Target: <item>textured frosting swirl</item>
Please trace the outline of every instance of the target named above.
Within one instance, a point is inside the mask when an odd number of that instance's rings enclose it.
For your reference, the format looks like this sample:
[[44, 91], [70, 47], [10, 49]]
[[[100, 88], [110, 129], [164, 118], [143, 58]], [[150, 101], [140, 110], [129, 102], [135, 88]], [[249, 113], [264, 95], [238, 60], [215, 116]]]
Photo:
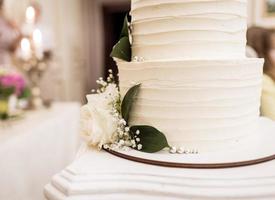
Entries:
[[147, 61], [156, 60], [169, 60], [185, 58], [191, 59], [195, 58], [199, 59], [208, 58], [214, 59], [219, 58], [245, 58], [246, 31], [247, 27], [246, 22], [246, 0], [132, 0], [132, 8], [131, 12], [132, 20], [132, 34], [133, 38], [132, 51], [133, 56], [143, 57]]
[[233, 142], [249, 133], [256, 123], [258, 119], [259, 115], [263, 60], [259, 59], [252, 59], [224, 60], [195, 60], [143, 62], [119, 62], [120, 84], [122, 94], [123, 96], [133, 83], [142, 83], [142, 87], [131, 116], [132, 124], [145, 124], [154, 126], [164, 132], [172, 145], [183, 145], [187, 147], [193, 148], [201, 143], [205, 146], [207, 144], [219, 143], [220, 141]]

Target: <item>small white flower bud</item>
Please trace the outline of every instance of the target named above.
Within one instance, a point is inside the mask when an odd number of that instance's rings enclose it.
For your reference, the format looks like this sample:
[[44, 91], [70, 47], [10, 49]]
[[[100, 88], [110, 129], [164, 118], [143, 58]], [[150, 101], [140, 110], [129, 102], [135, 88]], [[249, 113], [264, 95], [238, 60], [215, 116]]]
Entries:
[[131, 140], [131, 144], [133, 145], [131, 145], [134, 149], [136, 147], [136, 143], [135, 140]]
[[119, 142], [119, 146], [120, 144], [121, 146], [125, 144], [125, 141], [124, 140], [120, 140]]
[[142, 144], [138, 144], [137, 149], [140, 150], [142, 149]]
[[139, 59], [138, 56], [134, 56], [133, 59], [134, 62], [138, 62]]
[[141, 56], [138, 60], [139, 62], [143, 62], [144, 60], [143, 56], [142, 58]]
[[124, 132], [122, 131], [119, 132], [119, 136], [121, 139], [124, 135]]
[[136, 130], [136, 135], [139, 135], [140, 134], [140, 130]]
[[123, 146], [122, 149], [122, 151], [130, 151], [130, 148], [127, 146]]
[[177, 151], [176, 147], [171, 147], [170, 149], [170, 153], [173, 154], [175, 154]]
[[128, 132], [130, 131], [130, 128], [129, 127], [125, 127], [125, 131]]
[[119, 122], [119, 124], [125, 126], [126, 125], [125, 120], [121, 119]]
[[181, 147], [177, 149], [177, 153], [182, 154], [184, 153], [184, 149], [185, 148]]
[[139, 142], [140, 142], [140, 138], [136, 138], [136, 141]]

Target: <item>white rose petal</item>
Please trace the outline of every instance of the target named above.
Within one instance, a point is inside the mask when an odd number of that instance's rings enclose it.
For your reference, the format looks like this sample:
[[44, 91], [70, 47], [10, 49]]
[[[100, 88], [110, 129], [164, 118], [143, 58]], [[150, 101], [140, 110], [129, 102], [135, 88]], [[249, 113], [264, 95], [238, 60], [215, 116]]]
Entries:
[[86, 96], [88, 103], [88, 105], [93, 105], [94, 107], [98, 107], [104, 109], [109, 109], [109, 103], [110, 103], [105, 97], [103, 94], [90, 94], [92, 95], [88, 95]]

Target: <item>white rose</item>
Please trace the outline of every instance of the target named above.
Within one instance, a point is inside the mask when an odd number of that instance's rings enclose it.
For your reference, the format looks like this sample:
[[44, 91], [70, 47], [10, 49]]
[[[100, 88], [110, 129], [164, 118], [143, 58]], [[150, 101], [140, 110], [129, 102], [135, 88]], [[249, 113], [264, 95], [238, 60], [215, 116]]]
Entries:
[[116, 134], [115, 134], [117, 129], [118, 123], [117, 119], [111, 114], [110, 109], [110, 102], [105, 98], [103, 94], [93, 94], [93, 95], [87, 95], [88, 103], [81, 108], [81, 135], [87, 140], [88, 144], [92, 146], [96, 146], [100, 148], [105, 144], [114, 142], [116, 138]]

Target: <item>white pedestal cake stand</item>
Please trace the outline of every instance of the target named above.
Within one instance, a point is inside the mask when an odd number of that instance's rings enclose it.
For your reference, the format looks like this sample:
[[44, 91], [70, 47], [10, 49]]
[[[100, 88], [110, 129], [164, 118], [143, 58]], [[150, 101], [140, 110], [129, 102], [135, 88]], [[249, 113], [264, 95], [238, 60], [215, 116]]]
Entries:
[[187, 199], [198, 200], [253, 200], [275, 200], [275, 161], [266, 162], [261, 164], [245, 167], [221, 169], [197, 169], [169, 168], [144, 164], [131, 161], [114, 156], [106, 152], [98, 152], [89, 150], [83, 154], [72, 164], [53, 178], [50, 184], [45, 187], [45, 196], [47, 200], [134, 200], [138, 199], [155, 200], [174, 200], [179, 199], [183, 200]]

